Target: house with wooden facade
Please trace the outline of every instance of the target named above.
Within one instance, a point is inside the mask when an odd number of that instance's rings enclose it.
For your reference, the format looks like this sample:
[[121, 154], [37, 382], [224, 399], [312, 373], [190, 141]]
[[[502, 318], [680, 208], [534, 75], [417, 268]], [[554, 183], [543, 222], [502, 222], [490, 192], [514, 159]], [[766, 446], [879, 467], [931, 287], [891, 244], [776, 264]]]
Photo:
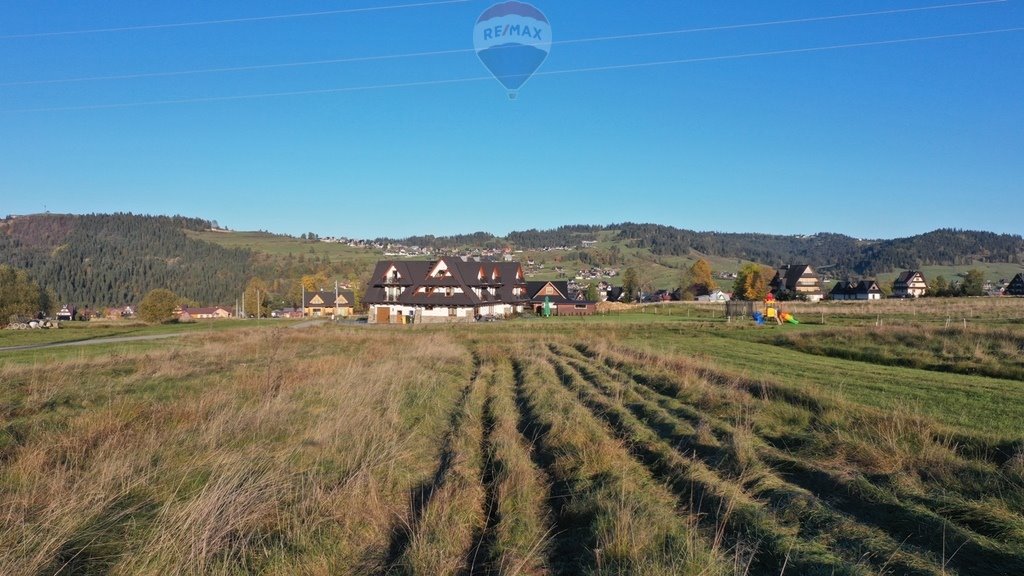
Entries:
[[568, 281], [528, 281], [527, 286], [527, 292], [529, 296], [529, 305], [538, 316], [543, 314], [545, 306], [549, 307], [551, 315], [564, 316], [576, 316], [593, 315], [596, 311], [596, 303], [573, 298], [568, 287]]
[[355, 297], [352, 290], [335, 290], [304, 292], [304, 299], [302, 317], [348, 317], [354, 313]]
[[861, 301], [882, 300], [882, 293], [877, 283], [873, 280], [862, 280], [858, 282], [838, 282], [829, 294], [829, 299], [839, 301], [848, 300]]
[[1010, 296], [1024, 296], [1024, 273], [1017, 273], [1004, 290], [1004, 294]]
[[484, 262], [468, 261], [455, 257], [445, 257], [434, 261], [379, 261], [368, 283], [363, 301], [368, 308], [368, 322], [372, 324], [433, 322], [469, 322], [481, 317], [502, 318], [523, 312], [528, 301], [527, 287], [521, 265], [516, 262]]
[[805, 299], [812, 302], [819, 302], [824, 296], [819, 278], [810, 265], [804, 264], [786, 265], [779, 269], [770, 284], [771, 291], [778, 299], [785, 299], [784, 296], [788, 296]]
[[928, 287], [927, 283], [921, 271], [907, 270], [900, 273], [900, 274], [893, 283], [892, 290], [893, 297], [902, 298], [916, 298], [926, 295]]
[[180, 307], [175, 309], [174, 314], [181, 321], [185, 322], [202, 319], [223, 319], [230, 318], [234, 315], [233, 311], [223, 307]]

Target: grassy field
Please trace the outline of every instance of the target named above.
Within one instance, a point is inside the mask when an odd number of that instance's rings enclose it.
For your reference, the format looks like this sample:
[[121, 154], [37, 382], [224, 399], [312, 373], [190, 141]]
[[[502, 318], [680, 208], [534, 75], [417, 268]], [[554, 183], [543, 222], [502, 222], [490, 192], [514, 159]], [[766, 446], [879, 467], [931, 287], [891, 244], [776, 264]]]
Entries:
[[1020, 356], [995, 344], [1024, 334], [1001, 310], [988, 310], [964, 333], [938, 326], [944, 311], [932, 311], [915, 340], [899, 328], [874, 327], [868, 315], [845, 317], [845, 323], [758, 328], [717, 318], [712, 307], [565, 320], [527, 320], [459, 326], [383, 327], [332, 324], [302, 331], [272, 328], [201, 331], [161, 342], [102, 346], [56, 355], [57, 349], [0, 354], [0, 574], [471, 574], [911, 575], [1024, 574], [1024, 387], [1016, 372]]
[[349, 246], [345, 244], [305, 240], [265, 232], [207, 231], [202, 232], [186, 231], [190, 237], [220, 245], [229, 248], [245, 248], [274, 257], [298, 256], [303, 255], [308, 258], [312, 256], [320, 257], [325, 255], [333, 262], [343, 260], [364, 263], [372, 269], [373, 264], [382, 256], [379, 251], [370, 249]]
[[[256, 321], [210, 320], [191, 322], [150, 325], [140, 321], [116, 321], [62, 322], [59, 329], [13, 330], [0, 330], [0, 348], [42, 345], [69, 342], [80, 342], [111, 337], [161, 335], [179, 333], [220, 331], [254, 327]], [[289, 320], [266, 319], [258, 323], [262, 325], [286, 326], [296, 322]]]

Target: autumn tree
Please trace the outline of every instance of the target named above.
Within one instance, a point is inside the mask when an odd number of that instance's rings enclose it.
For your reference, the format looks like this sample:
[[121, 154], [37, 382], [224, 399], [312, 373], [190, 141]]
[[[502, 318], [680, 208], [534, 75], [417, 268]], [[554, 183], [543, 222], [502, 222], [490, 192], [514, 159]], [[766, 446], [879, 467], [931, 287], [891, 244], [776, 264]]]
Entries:
[[976, 268], [972, 268], [967, 272], [961, 285], [961, 291], [964, 296], [980, 296], [984, 295], [984, 273]]
[[769, 284], [773, 275], [773, 269], [752, 263], [744, 266], [739, 272], [733, 288], [733, 298], [739, 300], [761, 300], [766, 296], [769, 290]]
[[709, 294], [718, 287], [713, 278], [710, 265], [705, 259], [698, 259], [682, 276], [679, 288], [682, 300], [691, 300], [696, 297]]
[[167, 321], [174, 318], [174, 309], [179, 305], [180, 299], [175, 293], [165, 289], [153, 289], [146, 294], [139, 305], [138, 314], [143, 321], [150, 323], [158, 323]]
[[38, 284], [30, 278], [27, 272], [23, 270], [19, 270], [7, 265], [0, 265], [0, 324], [17, 319], [27, 317], [34, 318], [41, 312], [49, 314], [54, 305], [50, 302], [51, 298], [45, 291], [41, 290]]
[[624, 300], [627, 302], [634, 302], [637, 298], [640, 285], [639, 275], [636, 269], [632, 267], [628, 267], [623, 274], [623, 286]]
[[246, 314], [257, 317], [265, 317], [269, 315], [269, 304], [271, 297], [266, 283], [258, 277], [253, 277], [248, 283], [243, 294], [243, 308]]
[[330, 285], [333, 289], [333, 282], [331, 282], [328, 273], [324, 270], [320, 270], [314, 274], [302, 276], [301, 283], [307, 292], [316, 291], [326, 289]]

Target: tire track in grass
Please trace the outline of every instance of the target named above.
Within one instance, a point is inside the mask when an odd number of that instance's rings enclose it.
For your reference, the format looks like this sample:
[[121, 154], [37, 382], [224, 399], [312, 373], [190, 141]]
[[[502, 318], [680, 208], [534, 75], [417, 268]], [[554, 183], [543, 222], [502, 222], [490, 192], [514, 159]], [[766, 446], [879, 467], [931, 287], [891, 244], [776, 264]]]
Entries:
[[547, 565], [553, 574], [571, 576], [580, 572], [584, 567], [579, 565], [579, 559], [590, 555], [583, 539], [578, 536], [579, 526], [566, 512], [566, 505], [572, 493], [568, 481], [558, 478], [552, 470], [555, 460], [554, 454], [544, 449], [544, 443], [551, 426], [540, 421], [531, 404], [526, 389], [526, 368], [523, 360], [517, 358], [512, 361], [514, 377], [515, 404], [517, 408], [520, 434], [533, 448], [530, 455], [535, 465], [547, 477], [548, 493], [547, 500], [554, 523], [549, 547], [550, 551]]
[[[479, 357], [473, 355], [473, 370], [469, 381], [462, 389], [449, 418], [449, 424], [443, 438], [436, 469], [430, 480], [413, 489], [410, 495], [411, 502], [409, 518], [396, 526], [393, 530], [387, 558], [390, 574], [425, 574], [420, 557], [433, 556], [432, 561], [440, 564], [453, 565], [464, 563], [466, 553], [451, 552], [439, 554], [428, 549], [445, 538], [436, 532], [450, 528], [431, 525], [431, 512], [438, 516], [453, 514], [454, 495], [475, 481], [462, 469], [474, 458], [473, 450], [467, 450], [466, 435], [473, 432], [473, 418], [480, 419], [480, 395], [481, 363]], [[479, 485], [480, 479], [477, 475], [475, 482]], [[459, 561], [452, 559], [456, 554]], [[478, 466], [474, 471], [479, 472]]]
[[[974, 530], [970, 523], [954, 521], [925, 504], [940, 505], [933, 499], [923, 499], [917, 495], [878, 487], [862, 475], [830, 470], [794, 456], [776, 447], [767, 439], [755, 436], [753, 442], [758, 458], [766, 463], [783, 484], [795, 487], [829, 503], [828, 507], [849, 516], [860, 528], [888, 534], [888, 543], [882, 548], [890, 548], [898, 541], [903, 547], [919, 550], [922, 558], [934, 558], [931, 569], [941, 571], [954, 566], [971, 574], [982, 565], [988, 574], [1024, 574], [1024, 555], [1008, 546]], [[619, 370], [638, 385], [661, 397], [659, 403], [680, 404], [655, 383], [658, 379], [638, 377], [639, 371], [625, 363], [605, 361], [605, 365]], [[893, 553], [889, 563], [902, 563], [904, 571], [913, 568], [912, 559], [901, 549]], [[769, 496], [786, 500], [792, 498], [793, 489], [775, 489]], [[793, 403], [790, 396], [781, 401]], [[592, 357], [576, 347], [584, 356]], [[821, 407], [820, 403], [810, 403], [815, 407]], [[763, 397], [754, 401], [767, 402]], [[721, 422], [723, 428], [729, 425]]]
[[[853, 565], [837, 557], [823, 546], [801, 540], [778, 524], [766, 510], [742, 491], [741, 487], [727, 482], [700, 461], [687, 458], [677, 452], [624, 408], [609, 400], [576, 375], [556, 356], [548, 357], [564, 387], [571, 392], [597, 417], [607, 423], [612, 432], [627, 444], [634, 456], [657, 477], [671, 486], [682, 504], [697, 507], [699, 512], [707, 514], [716, 520], [716, 530], [732, 547], [754, 546], [755, 550], [749, 569], [750, 574], [775, 575], [790, 570], [795, 574], [864, 576], [869, 572], [863, 567]], [[705, 513], [705, 506], [711, 509]]]
[[484, 413], [486, 437], [484, 479], [487, 492], [488, 521], [484, 532], [474, 548], [474, 557], [471, 563], [472, 574], [531, 575], [545, 574], [550, 560], [547, 554], [547, 541], [550, 534], [550, 511], [547, 505], [547, 489], [544, 473], [536, 467], [531, 457], [531, 446], [520, 432], [520, 417], [515, 403], [513, 367], [507, 359], [496, 360], [488, 382]]
[[493, 436], [496, 425], [496, 416], [494, 412], [495, 375], [492, 371], [487, 378], [482, 418], [483, 433], [481, 437], [480, 450], [483, 460], [480, 474], [485, 492], [484, 500], [485, 524], [475, 537], [467, 562], [470, 576], [486, 576], [494, 573], [492, 560], [497, 536], [497, 527], [500, 521], [497, 489], [495, 478], [495, 459], [493, 441]]
[[630, 455], [625, 446], [607, 431], [602, 422], [559, 385], [554, 370], [544, 358], [532, 357], [533, 363], [520, 380], [523, 400], [529, 418], [545, 426], [547, 433], [537, 442], [541, 453], [556, 457], [549, 469], [555, 480], [563, 481], [569, 492], [558, 517], [558, 529], [565, 531], [557, 535], [553, 557], [567, 560], [553, 567], [558, 574], [602, 573], [619, 574], [689, 575], [726, 573], [725, 562], [698, 537], [696, 516], [677, 509], [677, 498]]
[[[753, 500], [772, 509], [780, 525], [793, 527], [801, 539], [836, 543], [837, 551], [849, 564], [871, 563], [880, 573], [888, 573], [930, 575], [942, 574], [942, 566], [901, 549], [902, 543], [894, 541], [882, 530], [858, 524], [848, 516], [831, 509], [812, 493], [788, 484], [770, 469], [761, 468], [755, 471], [745, 490]], [[672, 432], [675, 418], [652, 401], [635, 398], [626, 406], [640, 422], [656, 433], [666, 442], [677, 447], [686, 441]], [[598, 374], [587, 370], [588, 366], [570, 359], [569, 364], [583, 378], [607, 395], [607, 386], [597, 385]]]

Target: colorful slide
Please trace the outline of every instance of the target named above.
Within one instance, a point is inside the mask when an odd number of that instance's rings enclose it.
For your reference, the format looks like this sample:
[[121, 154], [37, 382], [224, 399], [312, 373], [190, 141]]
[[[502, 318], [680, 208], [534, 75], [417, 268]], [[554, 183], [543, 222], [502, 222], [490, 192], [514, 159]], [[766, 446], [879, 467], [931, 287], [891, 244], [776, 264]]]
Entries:
[[795, 325], [799, 323], [791, 313], [787, 312], [783, 312], [779, 315], [782, 321]]

